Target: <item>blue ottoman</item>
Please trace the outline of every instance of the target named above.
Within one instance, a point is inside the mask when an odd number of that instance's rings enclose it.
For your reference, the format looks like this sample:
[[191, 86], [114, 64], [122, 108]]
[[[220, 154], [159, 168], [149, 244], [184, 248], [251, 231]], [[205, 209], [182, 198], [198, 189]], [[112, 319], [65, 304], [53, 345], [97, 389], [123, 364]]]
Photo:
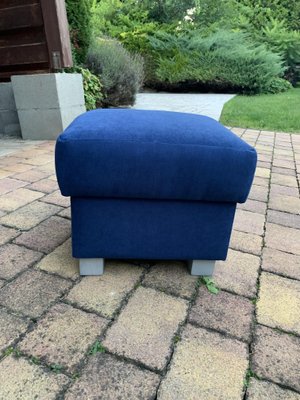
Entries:
[[56, 145], [56, 169], [58, 181], [62, 195], [71, 197], [73, 256], [80, 259], [80, 274], [85, 275], [99, 275], [103, 273], [104, 258], [123, 259], [133, 259], [188, 260], [193, 275], [212, 275], [215, 260], [226, 260], [236, 205], [246, 201], [253, 179], [257, 158], [255, 150], [213, 119], [203, 116], [183, 113], [121, 109], [92, 110], [80, 116], [59, 136]]

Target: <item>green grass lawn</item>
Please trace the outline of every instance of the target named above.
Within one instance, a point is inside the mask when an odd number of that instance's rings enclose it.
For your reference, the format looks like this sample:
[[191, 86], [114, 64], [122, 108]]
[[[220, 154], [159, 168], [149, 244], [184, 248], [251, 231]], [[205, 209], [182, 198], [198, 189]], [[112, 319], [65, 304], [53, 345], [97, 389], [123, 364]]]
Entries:
[[220, 122], [227, 126], [258, 129], [275, 131], [292, 132], [300, 133], [300, 88], [294, 88], [286, 92], [278, 94], [271, 94], [251, 96], [244, 96], [240, 95], [235, 97], [225, 104], [221, 117]]

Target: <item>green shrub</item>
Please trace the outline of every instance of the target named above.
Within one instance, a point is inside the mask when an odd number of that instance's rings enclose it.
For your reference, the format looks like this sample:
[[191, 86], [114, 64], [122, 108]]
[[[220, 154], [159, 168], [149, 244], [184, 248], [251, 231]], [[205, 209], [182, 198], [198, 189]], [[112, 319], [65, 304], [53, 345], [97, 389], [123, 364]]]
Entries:
[[224, 31], [220, 31], [207, 37], [201, 37], [198, 32], [194, 32], [192, 36], [185, 35], [177, 37], [165, 33], [151, 40], [154, 49], [157, 55], [158, 62], [157, 77], [162, 81], [173, 83], [199, 83], [214, 87], [248, 93], [260, 93], [267, 92], [270, 84], [276, 78], [282, 76], [284, 69], [280, 56], [268, 50], [262, 45], [254, 45], [245, 34]]
[[292, 85], [288, 80], [280, 78], [275, 78], [269, 82], [268, 88], [268, 92], [271, 93], [277, 93], [284, 92], [292, 88]]
[[95, 75], [88, 69], [80, 67], [75, 67], [73, 68], [69, 68], [65, 70], [65, 72], [72, 73], [79, 73], [82, 75], [83, 81], [84, 96], [86, 109], [89, 110], [95, 109], [101, 102], [103, 100], [102, 87], [99, 77]]
[[69, 24], [71, 43], [72, 43], [73, 57], [75, 56], [74, 64], [82, 64], [85, 60], [86, 55], [90, 44], [91, 36], [91, 0], [66, 0], [66, 4], [67, 16]]
[[135, 96], [143, 83], [143, 59], [138, 55], [131, 55], [120, 43], [115, 40], [101, 39], [97, 39], [89, 49], [87, 57], [87, 67], [95, 74], [99, 76], [103, 86], [104, 98], [102, 103], [107, 106], [133, 105], [135, 100]]

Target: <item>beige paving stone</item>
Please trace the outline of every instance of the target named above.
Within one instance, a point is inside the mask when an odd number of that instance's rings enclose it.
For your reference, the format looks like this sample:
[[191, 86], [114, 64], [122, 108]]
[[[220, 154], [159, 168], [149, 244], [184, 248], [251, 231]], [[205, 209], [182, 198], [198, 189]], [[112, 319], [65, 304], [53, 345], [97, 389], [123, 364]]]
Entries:
[[47, 154], [41, 154], [43, 155], [34, 156], [36, 157], [31, 157], [26, 159], [26, 163], [37, 166], [41, 166], [47, 164], [53, 160], [53, 155]]
[[244, 203], [242, 204], [238, 204], [237, 208], [241, 210], [249, 211], [253, 213], [256, 213], [264, 215], [266, 212], [266, 208], [267, 206], [265, 202], [258, 201], [249, 199]]
[[[29, 320], [25, 319], [26, 318], [21, 318], [9, 313], [3, 309], [0, 309], [0, 352], [12, 345], [19, 336], [25, 332], [29, 324]], [[1, 392], [1, 384], [0, 386], [0, 394]]]
[[38, 317], [71, 286], [71, 283], [58, 277], [33, 270], [28, 270], [14, 280], [14, 281], [0, 289], [0, 304], [18, 313], [34, 318]]
[[15, 174], [13, 177], [14, 179], [18, 179], [24, 181], [25, 181], [28, 183], [32, 183], [43, 179], [47, 177], [47, 174], [37, 169], [31, 169], [31, 170]]
[[269, 178], [262, 178], [264, 177], [255, 176], [253, 182], [254, 185], [262, 186], [267, 188], [269, 185]]
[[[273, 166], [278, 167], [284, 168], [291, 169], [293, 170], [295, 166], [293, 161], [288, 160], [276, 159], [276, 157], [273, 161]], [[294, 153], [290, 152], [291, 157], [294, 155], [292, 154]]]
[[[7, 178], [5, 178], [0, 180], [0, 195], [2, 195], [16, 189], [23, 187], [27, 185], [27, 182], [16, 180], [18, 179]], [[1, 179], [1, 175], [0, 177]]]
[[70, 237], [70, 221], [64, 218], [53, 216], [55, 217], [51, 217], [29, 231], [23, 233], [17, 237], [16, 242], [17, 244], [24, 245], [35, 250], [40, 251], [45, 253], [49, 253], [65, 241]]
[[175, 400], [179, 399], [198, 400], [218, 399], [223, 400], [240, 400], [243, 395], [243, 383], [248, 365], [248, 357], [246, 345], [236, 340], [227, 338], [217, 333], [209, 332], [203, 329], [187, 325], [183, 334], [182, 340], [178, 342], [176, 350], [171, 363], [171, 367], [161, 385], [158, 394], [158, 400]]
[[257, 177], [268, 178], [270, 177], [270, 169], [266, 168], [257, 167], [256, 170], [255, 174]]
[[39, 166], [39, 170], [43, 171], [41, 172], [49, 173], [49, 175], [51, 174], [55, 174], [55, 167], [54, 162], [49, 162], [49, 163]]
[[251, 378], [249, 387], [247, 391], [247, 400], [300, 400], [300, 395], [292, 391], [285, 389], [280, 388], [278, 385], [265, 381], [261, 381]]
[[6, 165], [3, 169], [4, 169], [11, 172], [24, 172], [29, 170], [32, 169], [32, 166], [27, 164], [23, 164], [19, 162], [18, 163], [10, 165]]
[[172, 340], [179, 326], [186, 317], [187, 309], [187, 303], [184, 299], [175, 298], [149, 288], [144, 288], [140, 287], [136, 291], [120, 315], [117, 321], [108, 331], [106, 338], [103, 343], [109, 350], [122, 356], [125, 356], [143, 363], [151, 368], [160, 370], [164, 368], [171, 353]]
[[265, 218], [265, 216], [260, 214], [247, 211], [243, 210], [237, 209], [235, 215], [234, 224], [233, 226], [235, 230], [258, 235], [262, 235], [263, 233]]
[[199, 294], [189, 316], [189, 321], [203, 327], [214, 329], [222, 333], [229, 334], [239, 339], [246, 341], [250, 341], [251, 331], [251, 327], [254, 310], [254, 305], [248, 300], [243, 297], [220, 291], [217, 295], [209, 293], [206, 287], [201, 286], [199, 290]]
[[265, 247], [263, 251], [262, 268], [263, 270], [283, 275], [287, 277], [300, 280], [300, 256], [287, 253], [273, 249]]
[[[39, 191], [47, 194], [55, 191], [58, 187], [56, 182], [50, 179], [43, 179], [36, 182], [35, 182], [29, 186], [30, 189]], [[45, 198], [47, 197], [46, 195]]]
[[234, 230], [233, 230], [231, 235], [230, 244], [230, 248], [241, 251], [249, 253], [256, 255], [260, 255], [261, 254], [262, 244], [262, 237], [257, 235], [241, 232]]
[[252, 185], [249, 195], [249, 199], [258, 200], [256, 201], [266, 202], [268, 197], [268, 188], [264, 187], [265, 186]]
[[27, 230], [35, 226], [52, 215], [60, 211], [61, 209], [60, 207], [36, 201], [21, 208], [5, 216], [0, 218], [0, 223], [23, 230]]
[[194, 295], [197, 279], [197, 277], [191, 276], [188, 270], [186, 262], [167, 261], [165, 262], [160, 262], [153, 266], [148, 274], [144, 277], [143, 284], [148, 286], [159, 289], [168, 293], [189, 298], [190, 298]]
[[68, 239], [67, 241], [58, 247], [52, 252], [46, 256], [37, 264], [37, 268], [51, 273], [55, 273], [65, 278], [70, 278], [74, 280], [79, 277], [79, 271], [78, 260], [72, 257], [71, 240], [72, 239]]
[[296, 176], [295, 170], [293, 169], [284, 168], [278, 167], [274, 167], [273, 165], [272, 172], [274, 172], [280, 174], [291, 176]]
[[273, 223], [297, 229], [300, 229], [300, 215], [291, 214], [291, 213], [282, 212], [275, 210], [268, 210], [267, 221]]
[[265, 235], [266, 246], [272, 248], [283, 251], [295, 254], [300, 255], [300, 230], [298, 230], [271, 223], [267, 223], [266, 226], [266, 237]]
[[85, 354], [89, 348], [95, 341], [107, 324], [106, 320], [93, 314], [84, 312], [65, 304], [57, 304], [51, 308], [47, 314], [38, 323], [36, 328], [25, 336], [19, 346], [22, 352], [41, 359], [49, 365], [54, 364], [59, 365], [70, 372], [74, 372], [79, 363], [85, 356]]
[[4, 286], [5, 282], [5, 281], [0, 279], [0, 288]]
[[300, 365], [299, 361], [300, 357], [300, 338], [295, 336], [277, 332], [270, 328], [261, 326], [257, 326], [252, 358], [252, 369], [259, 377], [291, 388], [300, 392]]
[[58, 215], [65, 218], [71, 219], [71, 209], [72, 208], [68, 207], [66, 208], [64, 208], [60, 213], [59, 211]]
[[299, 194], [298, 188], [294, 187], [285, 186], [273, 184], [271, 184], [270, 189], [270, 197], [277, 195], [293, 196], [297, 197]]
[[25, 188], [21, 188], [3, 195], [0, 198], [0, 209], [4, 211], [10, 212], [15, 210], [44, 196], [44, 194], [36, 191], [29, 190]]
[[5, 170], [1, 168], [1, 164], [0, 167], [0, 179], [6, 178], [14, 174], [13, 173], [13, 172]]
[[213, 277], [216, 284], [220, 288], [228, 290], [237, 294], [252, 298], [256, 295], [256, 285], [258, 276], [260, 261], [259, 257], [249, 254], [231, 250], [229, 250], [226, 261], [217, 262]]
[[0, 158], [0, 165], [3, 166], [14, 165], [19, 163], [20, 162], [20, 158], [19, 158], [14, 155], [9, 155], [11, 156], [1, 157]]
[[257, 319], [259, 323], [275, 328], [279, 328], [286, 331], [300, 334], [300, 282], [265, 272], [262, 272], [260, 279], [259, 299], [257, 303]]
[[273, 173], [272, 174], [271, 179], [271, 183], [274, 184], [280, 185], [293, 187], [297, 188], [297, 182], [295, 177], [281, 174]]
[[98, 353], [96, 356], [90, 357], [88, 364], [80, 377], [66, 394], [65, 400], [76, 400], [81, 398], [90, 399], [99, 399], [114, 400], [118, 399], [143, 400], [150, 400], [155, 398], [158, 385], [160, 380], [159, 376], [149, 371], [141, 369], [133, 365], [117, 359], [110, 355]]
[[106, 317], [112, 317], [115, 312], [120, 306], [122, 301], [129, 291], [131, 291], [138, 282], [144, 270], [140, 267], [122, 262], [115, 262], [106, 262], [104, 275], [96, 277], [96, 276], [85, 277], [76, 285], [72, 289], [67, 297], [67, 300], [78, 305], [83, 308], [90, 311], [95, 311]]
[[2, 226], [1, 224], [0, 226], [0, 245], [2, 245], [6, 243], [16, 237], [19, 233], [18, 231], [12, 228]]
[[6, 244], [0, 248], [0, 278], [6, 279], [10, 279], [20, 272], [26, 269], [41, 258], [43, 254], [12, 244]]
[[300, 197], [285, 196], [281, 194], [281, 195], [270, 196], [269, 207], [271, 209], [277, 210], [281, 211], [300, 215]]
[[65, 375], [46, 372], [43, 368], [28, 361], [22, 358], [16, 358], [10, 355], [0, 362], [0, 381], [5, 383], [0, 385], [0, 398], [7, 400], [31, 400], [36, 399], [51, 400], [55, 400], [60, 391], [68, 384], [69, 380]]
[[62, 196], [59, 190], [58, 190], [54, 192], [44, 197], [43, 197], [42, 201], [60, 206], [65, 207], [69, 207], [70, 205], [70, 199], [71, 198]]

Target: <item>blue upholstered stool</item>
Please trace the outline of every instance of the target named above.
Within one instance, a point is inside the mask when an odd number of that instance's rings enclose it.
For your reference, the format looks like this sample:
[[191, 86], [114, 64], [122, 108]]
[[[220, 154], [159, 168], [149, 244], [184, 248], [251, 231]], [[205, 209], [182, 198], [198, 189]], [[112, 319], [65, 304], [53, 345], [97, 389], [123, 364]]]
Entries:
[[71, 196], [73, 256], [80, 259], [80, 274], [85, 275], [99, 275], [103, 273], [104, 258], [123, 259], [150, 259], [189, 260], [193, 275], [212, 275], [215, 260], [226, 259], [236, 204], [246, 201], [253, 179], [257, 158], [256, 151], [216, 121], [204, 116], [183, 113], [122, 109], [93, 110], [80, 116], [59, 136], [56, 146], [56, 168], [59, 185], [63, 196]]

